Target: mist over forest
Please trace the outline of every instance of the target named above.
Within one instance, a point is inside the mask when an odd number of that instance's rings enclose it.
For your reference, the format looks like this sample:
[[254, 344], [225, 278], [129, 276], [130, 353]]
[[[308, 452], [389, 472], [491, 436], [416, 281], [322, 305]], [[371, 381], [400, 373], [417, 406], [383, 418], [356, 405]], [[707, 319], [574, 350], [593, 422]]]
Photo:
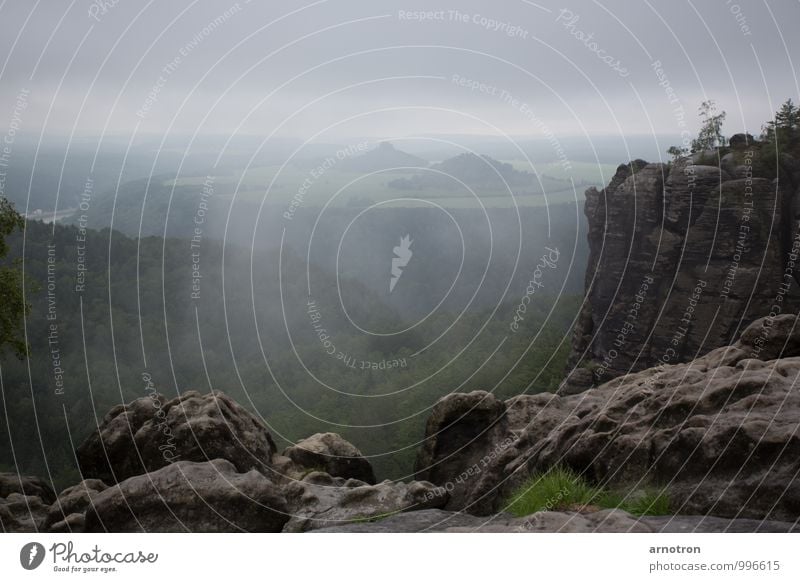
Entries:
[[[83, 534], [142, 532], [574, 532], [707, 533], [800, 532], [800, 84], [796, 75], [798, 3], [576, 0], [569, 6], [523, 1], [441, 0], [438, 6], [381, 1], [314, 0], [307, 4], [181, 0], [162, 2], [3, 0], [0, 11], [0, 532]], [[509, 579], [501, 565], [517, 560], [520, 574], [548, 575], [517, 556], [455, 561], [433, 556], [447, 577], [459, 579], [461, 566]], [[18, 562], [25, 571], [60, 560], [57, 549], [26, 540]], [[333, 559], [312, 541], [281, 562], [295, 568], [312, 554], [321, 576], [331, 577]], [[398, 545], [378, 568], [364, 559], [363, 570], [428, 579], [439, 572], [409, 572]], [[212, 555], [234, 570], [263, 557], [248, 540]], [[752, 553], [731, 570], [777, 574], [778, 557]], [[598, 563], [592, 555], [558, 564], [561, 575]], [[651, 574], [670, 565], [647, 555]], [[568, 555], [546, 551], [536, 561]]]

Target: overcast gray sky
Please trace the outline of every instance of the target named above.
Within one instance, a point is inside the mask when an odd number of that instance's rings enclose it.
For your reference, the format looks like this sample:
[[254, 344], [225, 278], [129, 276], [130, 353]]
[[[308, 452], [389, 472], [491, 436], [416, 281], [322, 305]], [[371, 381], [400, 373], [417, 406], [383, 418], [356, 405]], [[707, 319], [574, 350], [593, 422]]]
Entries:
[[[562, 2], [431, 0], [388, 1], [322, 0], [311, 2], [176, 0], [158, 2], [139, 0], [4, 0], [0, 6], [0, 131], [13, 122], [21, 90], [27, 107], [16, 119], [21, 132], [83, 135], [149, 133], [271, 134], [328, 140], [345, 136], [388, 136], [452, 133], [542, 135], [676, 133], [682, 130], [676, 107], [684, 106], [690, 129], [696, 129], [696, 108], [702, 99], [713, 98], [728, 112], [727, 133], [745, 129], [755, 132], [782, 100], [800, 95], [795, 65], [800, 63], [800, 1], [700, 0], [589, 1], [569, 0]], [[415, 11], [429, 11], [421, 21]], [[661, 61], [660, 75], [652, 63]]]

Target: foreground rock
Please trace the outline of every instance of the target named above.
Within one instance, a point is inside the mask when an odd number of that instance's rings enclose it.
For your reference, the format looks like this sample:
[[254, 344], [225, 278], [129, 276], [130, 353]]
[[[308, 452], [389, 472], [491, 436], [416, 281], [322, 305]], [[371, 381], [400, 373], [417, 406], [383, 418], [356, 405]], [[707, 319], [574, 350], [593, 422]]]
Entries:
[[275, 446], [268, 431], [260, 420], [222, 392], [203, 394], [191, 390], [169, 401], [157, 394], [135, 400], [127, 405], [118, 405], [110, 410], [97, 430], [76, 451], [83, 478], [93, 478], [112, 483], [159, 469], [177, 460], [201, 462], [221, 458], [230, 461], [240, 473], [254, 468], [268, 473]]
[[[476, 438], [467, 449], [441, 445], [447, 459], [422, 451], [419, 458], [432, 465], [447, 462], [456, 469], [470, 466], [481, 453], [490, 459], [469, 477], [450, 484], [456, 490], [448, 507], [487, 515], [501, 510], [508, 495], [530, 476], [557, 465], [566, 465], [597, 484], [629, 489], [650, 485], [666, 486], [676, 513], [793, 521], [800, 515], [800, 393], [796, 388], [800, 371], [800, 324], [795, 316], [785, 315], [753, 322], [734, 345], [720, 348], [688, 364], [664, 366], [620, 377], [594, 390], [568, 397], [549, 394], [517, 397], [506, 402], [507, 433]], [[427, 438], [441, 440], [441, 433]]]
[[798, 216], [800, 212], [800, 164], [784, 155], [778, 169], [779, 180], [773, 180], [776, 160], [759, 160], [759, 149], [742, 135], [732, 138], [730, 151], [720, 159], [716, 152], [706, 152], [670, 164], [650, 164], [640, 159], [619, 167], [605, 190], [587, 189], [585, 211], [588, 221], [589, 256], [585, 280], [586, 298], [574, 330], [567, 380], [562, 387], [563, 394], [577, 393], [621, 375], [663, 363], [672, 364], [686, 362], [717, 347], [729, 345], [746, 326], [779, 302], [783, 313], [795, 312], [800, 304], [797, 282], [800, 271], [790, 254], [798, 249]]
[[699, 516], [653, 517], [637, 518], [619, 510], [607, 510], [589, 514], [581, 514], [561, 512], [541, 512], [522, 518], [514, 518], [507, 514], [500, 514], [484, 517], [435, 509], [395, 515], [379, 521], [344, 525], [320, 529], [318, 533], [433, 533], [440, 532], [463, 533], [641, 533], [751, 533], [764, 532], [779, 533], [800, 532], [800, 526], [796, 523], [738, 519], [732, 520]]
[[285, 500], [278, 487], [258, 471], [252, 470], [246, 473], [239, 473], [231, 462], [219, 459], [201, 463], [181, 461], [147, 474], [130, 478], [94, 496], [86, 512], [85, 531], [92, 532], [280, 532], [289, 517]]
[[48, 483], [37, 477], [20, 475], [13, 473], [0, 473], [0, 498], [8, 497], [11, 493], [17, 493], [23, 495], [39, 497], [44, 503], [49, 504], [53, 502], [56, 497], [54, 492]]
[[48, 507], [39, 496], [28, 496], [17, 493], [12, 493], [4, 498], [0, 498], [0, 529], [6, 533], [31, 533], [43, 531]]
[[52, 533], [79, 533], [84, 531], [85, 521], [85, 513], [96, 495], [109, 487], [98, 479], [87, 479], [76, 485], [66, 489], [59, 494], [58, 498], [49, 508], [43, 528]]
[[334, 477], [359, 480], [371, 484], [375, 484], [376, 479], [371, 465], [358, 449], [339, 435], [335, 433], [318, 433], [301, 441], [283, 451], [283, 456], [289, 458], [300, 472], [319, 471], [325, 472]]
[[[467, 394], [455, 393], [439, 401], [433, 409], [426, 425], [426, 437], [415, 462], [415, 475], [417, 479], [430, 481], [447, 488], [450, 493], [450, 505], [462, 507], [464, 487], [454, 487], [454, 482], [474, 478], [486, 464], [490, 455], [513, 441], [502, 438], [510, 431], [505, 404], [487, 392], [475, 391]], [[493, 447], [486, 447], [487, 443], [495, 443]]]
[[397, 483], [386, 481], [376, 485], [371, 485], [359, 480], [336, 477], [320, 472], [313, 472], [300, 481], [291, 482], [286, 488], [287, 502], [292, 517], [283, 530], [289, 532], [300, 532], [353, 522], [366, 521], [402, 512], [442, 507], [447, 503], [448, 496], [445, 491], [427, 482]]

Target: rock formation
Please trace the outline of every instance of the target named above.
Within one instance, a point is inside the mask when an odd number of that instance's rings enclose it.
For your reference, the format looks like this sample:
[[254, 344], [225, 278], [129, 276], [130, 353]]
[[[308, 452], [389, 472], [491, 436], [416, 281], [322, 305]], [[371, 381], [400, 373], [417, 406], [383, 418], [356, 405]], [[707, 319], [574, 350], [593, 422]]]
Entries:
[[269, 432], [260, 420], [221, 391], [203, 395], [193, 390], [167, 401], [161, 394], [153, 394], [113, 408], [107, 413], [100, 426], [76, 451], [83, 478], [99, 479], [107, 483], [115, 483], [131, 477], [159, 469], [179, 460], [200, 462], [221, 458], [230, 461], [239, 472], [246, 472], [252, 468], [267, 472], [275, 447]]
[[800, 525], [794, 523], [741, 519], [732, 520], [712, 517], [697, 516], [635, 517], [621, 510], [604, 510], [589, 514], [552, 511], [539, 512], [523, 518], [515, 518], [507, 514], [498, 514], [487, 517], [479, 517], [464, 513], [432, 509], [395, 515], [379, 521], [355, 523], [325, 528], [317, 531], [324, 533], [493, 533], [533, 533], [537, 532], [562, 533], [710, 533], [736, 532], [747, 533], [759, 532], [784, 533], [800, 531]]
[[60, 493], [57, 500], [50, 506], [43, 526], [46, 531], [57, 533], [79, 533], [85, 531], [85, 513], [96, 495], [108, 488], [106, 484], [96, 479], [87, 479], [76, 485], [69, 487]]
[[449, 499], [447, 493], [428, 482], [396, 483], [388, 480], [376, 485], [371, 485], [361, 481], [332, 476], [321, 471], [306, 475], [301, 481], [293, 481], [285, 489], [291, 518], [283, 530], [287, 532], [301, 532], [355, 522], [371, 521], [399, 513], [443, 507]]
[[[427, 436], [442, 456], [422, 451], [417, 462], [434, 467], [446, 464], [451, 468], [451, 481], [431, 480], [453, 493], [447, 508], [486, 515], [502, 510], [509, 495], [527, 479], [554, 466], [567, 466], [596, 484], [634, 489], [652, 485], [665, 488], [677, 513], [794, 521], [800, 516], [800, 393], [797, 389], [800, 371], [800, 320], [792, 314], [755, 320], [733, 345], [719, 348], [689, 363], [659, 366], [615, 379], [595, 389], [571, 396], [548, 394], [518, 396], [502, 403], [506, 412], [492, 425], [503, 429], [479, 431], [468, 447], [446, 442], [448, 435], [463, 432], [457, 425], [467, 423], [469, 432], [480, 428], [470, 421], [470, 407], [482, 399], [496, 407], [494, 396], [484, 393], [448, 396], [433, 410], [448, 410], [449, 426], [429, 422]], [[460, 472], [466, 478], [453, 479]]]
[[[85, 479], [56, 495], [41, 479], [0, 473], [0, 525], [3, 531], [20, 532], [44, 531], [53, 533], [108, 532], [304, 532], [330, 526], [374, 520], [398, 513], [443, 507], [450, 497], [447, 492], [426, 481], [376, 483], [373, 467], [357, 448], [336, 433], [319, 433], [300, 441], [277, 455], [272, 438], [262, 422], [220, 391], [204, 395], [189, 391], [170, 401], [156, 394], [111, 409], [98, 429], [76, 451]], [[172, 455], [163, 455], [166, 437]]]
[[207, 462], [180, 461], [152, 472], [130, 478], [95, 495], [86, 510], [85, 531], [92, 532], [279, 532], [289, 518], [285, 501], [279, 487], [255, 469], [240, 474], [231, 462], [221, 459]]
[[357, 448], [337, 434], [333, 433], [319, 433], [300, 441], [283, 452], [283, 456], [289, 459], [301, 469], [322, 471], [334, 477], [359, 480], [371, 484], [375, 484], [376, 480], [372, 467]]
[[704, 152], [667, 164], [649, 164], [640, 159], [619, 167], [607, 187], [601, 191], [591, 188], [586, 191], [586, 211], [590, 252], [585, 281], [585, 300], [574, 331], [567, 378], [560, 391], [565, 394], [579, 392], [628, 372], [643, 370], [659, 363], [672, 364], [688, 361], [715, 348], [730, 344], [748, 324], [762, 315], [792, 312], [800, 303], [796, 280], [800, 274], [800, 264], [795, 264], [800, 243], [798, 225], [800, 190], [800, 163], [785, 155], [773, 180], [775, 161], [761, 159], [761, 150], [742, 134], [732, 137], [728, 153]]
[[55, 500], [55, 494], [50, 486], [43, 480], [37, 477], [19, 475], [12, 473], [0, 473], [0, 530], [4, 532], [31, 532], [44, 530], [48, 508]]

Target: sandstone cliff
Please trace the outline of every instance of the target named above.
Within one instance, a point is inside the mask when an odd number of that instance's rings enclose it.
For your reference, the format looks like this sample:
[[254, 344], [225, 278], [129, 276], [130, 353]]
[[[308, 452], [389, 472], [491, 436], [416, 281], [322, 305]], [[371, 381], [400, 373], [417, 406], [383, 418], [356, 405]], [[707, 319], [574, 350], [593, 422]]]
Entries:
[[576, 393], [629, 372], [642, 370], [660, 364], [687, 362], [715, 348], [730, 344], [756, 317], [796, 312], [800, 296], [796, 281], [800, 273], [797, 209], [800, 196], [800, 163], [784, 154], [779, 165], [762, 156], [758, 143], [743, 135], [731, 137], [731, 147], [719, 152], [704, 152], [667, 164], [637, 160], [619, 167], [605, 190], [587, 189], [585, 212], [588, 220], [590, 253], [585, 280], [585, 299], [574, 332], [566, 382], [562, 386], [561, 393]]

